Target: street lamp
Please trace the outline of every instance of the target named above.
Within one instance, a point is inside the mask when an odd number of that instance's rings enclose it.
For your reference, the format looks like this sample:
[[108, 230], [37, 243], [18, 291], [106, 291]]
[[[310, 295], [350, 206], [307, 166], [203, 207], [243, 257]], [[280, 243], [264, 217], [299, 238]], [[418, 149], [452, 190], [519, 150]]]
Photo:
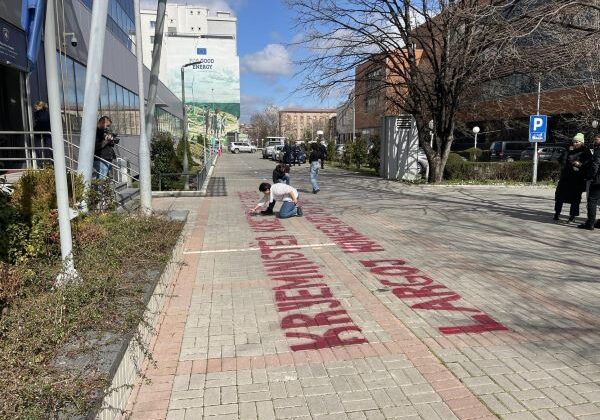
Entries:
[[474, 147], [476, 150], [477, 146], [477, 141], [478, 135], [480, 132], [480, 128], [478, 126], [474, 126], [472, 130], [474, 134]]
[[[187, 113], [185, 99], [184, 71], [186, 67], [197, 65], [203, 63], [200, 61], [194, 61], [196, 62], [187, 63], [181, 67], [181, 79], [182, 99], [183, 121], [183, 139], [184, 144], [183, 161], [184, 183], [184, 190], [189, 190], [189, 166], [187, 149], [188, 139], [188, 128]], [[204, 140], [204, 150], [206, 150], [206, 140]], [[206, 161], [204, 163], [206, 166]]]
[[430, 147], [433, 148], [434, 132], [434, 120], [430, 120], [428, 124], [428, 126], [430, 133]]

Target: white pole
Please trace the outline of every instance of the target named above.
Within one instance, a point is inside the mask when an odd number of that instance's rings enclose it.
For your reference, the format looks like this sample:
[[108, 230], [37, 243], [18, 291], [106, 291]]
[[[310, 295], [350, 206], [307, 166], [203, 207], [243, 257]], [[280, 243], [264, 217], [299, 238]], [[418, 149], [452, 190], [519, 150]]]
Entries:
[[74, 266], [72, 251], [72, 236], [70, 220], [70, 215], [64, 145], [60, 98], [58, 69], [56, 53], [56, 34], [54, 15], [55, 11], [54, 0], [47, 0], [44, 45], [49, 109], [51, 128], [57, 201], [61, 251], [61, 255], [63, 263], [63, 269], [56, 280], [55, 286], [61, 286], [79, 278]]
[[152, 53], [152, 59], [149, 84], [148, 99], [148, 104], [146, 118], [146, 135], [147, 141], [151, 141], [153, 134], [153, 128], [159, 76], [164, 30], [164, 24], [166, 12], [166, 0], [158, 0], [154, 39], [154, 47]]
[[140, 203], [142, 212], [148, 215], [152, 213], [152, 202], [150, 156], [148, 141], [146, 134], [145, 115], [145, 103], [143, 69], [142, 32], [141, 27], [140, 0], [134, 0], [134, 5], [136, 40], [137, 69], [140, 122], [139, 155], [139, 165], [140, 171], [139, 175], [140, 193]]
[[184, 183], [184, 190], [187, 191], [189, 190], [189, 174], [188, 176], [189, 167], [187, 151], [188, 124], [187, 117], [187, 112], [185, 100], [185, 85], [184, 72], [186, 65], [181, 67], [181, 90], [182, 88], [181, 96], [182, 100], [183, 122], [183, 161]]
[[[537, 140], [534, 144], [533, 168], [533, 175], [532, 184], [535, 185], [537, 184], [538, 170], [538, 143]], [[537, 114], [535, 115], [540, 115], [541, 93], [541, 81], [539, 81], [538, 83], [538, 87], [537, 110]]]
[[87, 64], [83, 112], [78, 163], [78, 170], [82, 175], [87, 186], [89, 187], [91, 183], [93, 172], [93, 167], [96, 133], [101, 80], [107, 17], [109, 1], [93, 1]]

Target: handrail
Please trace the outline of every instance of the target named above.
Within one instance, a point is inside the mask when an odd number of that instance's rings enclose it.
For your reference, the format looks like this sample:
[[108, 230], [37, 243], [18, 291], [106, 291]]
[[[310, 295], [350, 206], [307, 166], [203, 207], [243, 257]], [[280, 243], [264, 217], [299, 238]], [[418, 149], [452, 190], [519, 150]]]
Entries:
[[[4, 134], [7, 135], [47, 134], [49, 135], [52, 133], [49, 131], [0, 131], [0, 135]], [[17, 147], [13, 148], [5, 147], [0, 147], [0, 150], [52, 150], [52, 148], [37, 146], [24, 146], [22, 147]], [[94, 158], [108, 164], [114, 168], [119, 169], [121, 168], [117, 165], [105, 160], [97, 155], [94, 155]], [[1, 160], [38, 160], [42, 160], [45, 158], [2, 158]], [[69, 145], [71, 145], [78, 149], [81, 147], [63, 137], [63, 141]], [[136, 156], [135, 153], [124, 147], [125, 146], [118, 145], [119, 147]], [[139, 175], [139, 171], [132, 170], [137, 174], [135, 175]]]

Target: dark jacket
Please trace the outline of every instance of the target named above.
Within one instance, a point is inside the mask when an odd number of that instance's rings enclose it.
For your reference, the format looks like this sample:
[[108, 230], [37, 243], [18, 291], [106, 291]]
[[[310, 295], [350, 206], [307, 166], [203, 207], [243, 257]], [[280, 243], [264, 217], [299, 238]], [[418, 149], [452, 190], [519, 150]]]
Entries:
[[589, 172], [588, 170], [589, 178], [593, 185], [600, 185], [600, 145], [596, 145], [594, 148], [593, 158], [589, 166]]
[[33, 113], [34, 121], [34, 131], [51, 131], [50, 122], [50, 118], [48, 108], [38, 110]]
[[[568, 150], [563, 159], [563, 167], [555, 194], [555, 200], [567, 203], [580, 203], [582, 194], [586, 189], [586, 176], [589, 172], [589, 167], [592, 157], [591, 151], [585, 146], [580, 147], [582, 148]], [[573, 163], [577, 161], [581, 163], [581, 167], [576, 167]]]
[[291, 163], [292, 161], [292, 156], [293, 150], [291, 145], [287, 144], [285, 144], [282, 149], [283, 157], [283, 162], [287, 164]]
[[272, 176], [273, 183], [277, 183], [281, 180], [285, 178], [286, 174], [282, 168], [278, 165], [273, 171]]
[[116, 154], [113, 146], [119, 142], [119, 138], [113, 139], [109, 138], [108, 134], [105, 130], [97, 128], [96, 132], [95, 155], [109, 162], [111, 162], [116, 158]]
[[321, 156], [321, 160], [323, 160], [323, 161], [327, 159], [327, 147], [323, 144], [319, 144], [319, 151]]

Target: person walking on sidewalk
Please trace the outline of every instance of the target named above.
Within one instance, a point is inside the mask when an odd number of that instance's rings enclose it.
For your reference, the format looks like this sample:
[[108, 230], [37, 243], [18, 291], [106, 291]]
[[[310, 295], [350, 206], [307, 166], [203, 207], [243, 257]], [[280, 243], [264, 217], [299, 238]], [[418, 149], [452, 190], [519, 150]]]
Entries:
[[251, 211], [251, 213], [255, 213], [260, 208], [268, 206], [266, 210], [261, 211], [262, 215], [273, 215], [273, 209], [277, 200], [282, 201], [282, 203], [278, 217], [282, 219], [298, 216], [300, 217], [303, 215], [302, 208], [298, 204], [299, 193], [296, 189], [284, 183], [277, 183], [272, 185], [268, 183], [261, 183], [259, 186], [259, 190], [263, 195], [263, 196], [257, 205]]
[[584, 144], [585, 139], [583, 133], [578, 133], [573, 139], [573, 144], [569, 149], [563, 161], [563, 166], [555, 194], [555, 209], [554, 220], [559, 221], [562, 208], [564, 203], [570, 203], [570, 210], [568, 222], [573, 222], [580, 212], [581, 197], [586, 188], [586, 174], [587, 166], [590, 162], [592, 157], [590, 150]]
[[321, 169], [324, 169], [325, 160], [328, 158], [327, 153], [327, 148], [324, 140], [323, 140], [318, 144], [319, 148], [321, 164]]
[[310, 181], [312, 186], [312, 190], [313, 194], [317, 194], [320, 190], [318, 183], [318, 179], [320, 166], [321, 153], [320, 152], [318, 143], [311, 143], [311, 152], [309, 156], [310, 172]]
[[600, 135], [597, 135], [594, 139], [593, 148], [594, 150], [592, 162], [589, 167], [589, 177], [591, 181], [590, 184], [587, 196], [587, 218], [586, 222], [578, 226], [578, 228], [592, 230], [595, 228], [600, 228], [600, 220], [596, 220], [597, 208], [600, 201]]

